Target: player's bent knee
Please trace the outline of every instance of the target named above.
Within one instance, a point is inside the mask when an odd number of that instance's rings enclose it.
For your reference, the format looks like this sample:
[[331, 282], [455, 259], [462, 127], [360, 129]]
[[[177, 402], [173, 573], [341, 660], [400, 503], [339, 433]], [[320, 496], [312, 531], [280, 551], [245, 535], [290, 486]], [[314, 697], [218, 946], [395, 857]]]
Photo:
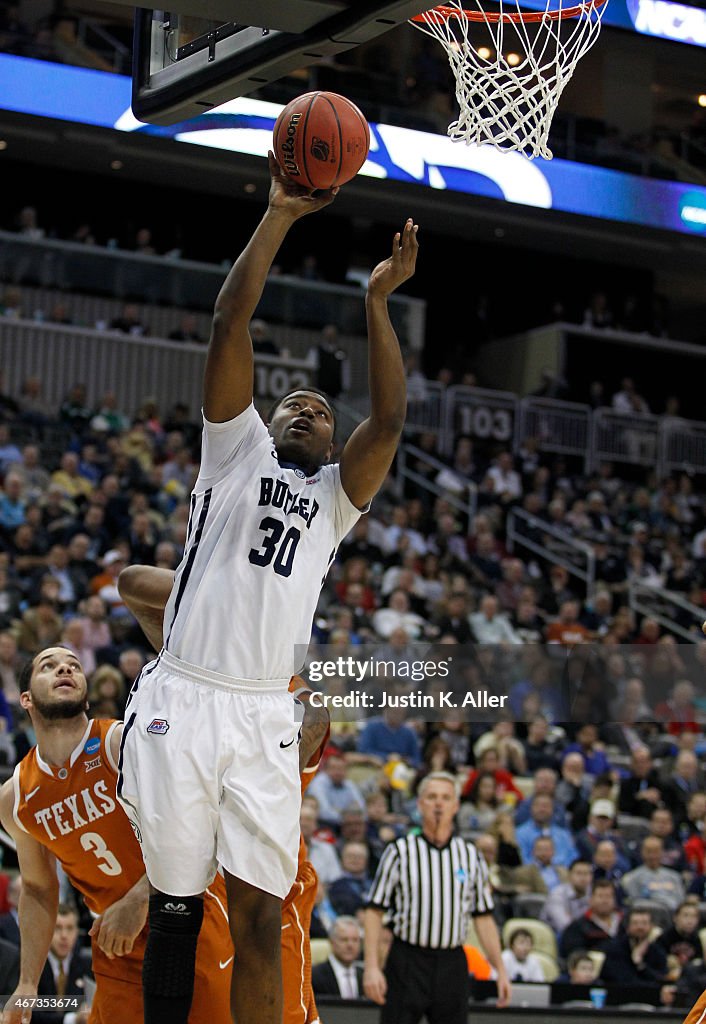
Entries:
[[175, 998], [188, 997], [193, 992], [196, 949], [204, 911], [203, 897], [199, 896], [175, 897], [158, 893], [149, 896], [149, 933], [143, 965], [143, 985], [145, 994]]
[[281, 899], [236, 879], [229, 879], [229, 918], [234, 942], [240, 956], [247, 955], [248, 951], [257, 956], [279, 950], [281, 937], [282, 905]]

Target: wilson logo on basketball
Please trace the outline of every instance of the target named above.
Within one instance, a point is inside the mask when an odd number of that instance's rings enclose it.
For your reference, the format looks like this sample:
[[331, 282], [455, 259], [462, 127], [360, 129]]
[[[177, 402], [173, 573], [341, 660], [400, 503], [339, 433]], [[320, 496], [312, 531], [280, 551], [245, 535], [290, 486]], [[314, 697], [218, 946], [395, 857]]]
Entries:
[[329, 160], [330, 150], [330, 145], [324, 140], [316, 136], [312, 138], [310, 149], [312, 156], [319, 161], [326, 162]]
[[281, 146], [284, 166], [288, 173], [294, 175], [299, 175], [300, 173], [294, 154], [295, 151], [294, 140], [299, 122], [301, 119], [301, 113], [294, 113], [290, 119], [289, 123], [286, 130], [286, 137]]

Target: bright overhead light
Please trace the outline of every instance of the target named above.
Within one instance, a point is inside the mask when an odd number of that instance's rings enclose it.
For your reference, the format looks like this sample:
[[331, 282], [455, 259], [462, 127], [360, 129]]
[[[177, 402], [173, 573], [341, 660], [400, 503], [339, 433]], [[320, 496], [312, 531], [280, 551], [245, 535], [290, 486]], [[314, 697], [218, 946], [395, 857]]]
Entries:
[[700, 94], [698, 97], [698, 105], [701, 107], [706, 107], [706, 94]]
[[490, 58], [492, 51], [487, 47], [483, 46], [483, 47], [478, 48], [477, 53], [480, 58], [486, 60]]
[[112, 170], [121, 170], [123, 167], [123, 161], [117, 159], [112, 160], [110, 165]]
[[6, 140], [2, 139], [0, 139], [0, 151], [3, 151], [7, 149], [8, 144]]
[[512, 67], [518, 66], [522, 58], [516, 53], [512, 52], [507, 54], [506, 59], [508, 64]]

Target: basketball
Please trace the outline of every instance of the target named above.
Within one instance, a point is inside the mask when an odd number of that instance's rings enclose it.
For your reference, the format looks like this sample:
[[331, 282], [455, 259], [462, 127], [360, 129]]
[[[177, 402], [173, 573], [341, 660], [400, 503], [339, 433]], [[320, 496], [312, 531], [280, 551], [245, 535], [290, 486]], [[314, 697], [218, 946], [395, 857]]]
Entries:
[[316, 91], [301, 95], [290, 102], [282, 111], [276, 121], [273, 132], [274, 153], [283, 172], [299, 184], [312, 189], [327, 189], [347, 183], [357, 174], [365, 161], [369, 150], [370, 138], [368, 123], [359, 108], [345, 97], [332, 92]]

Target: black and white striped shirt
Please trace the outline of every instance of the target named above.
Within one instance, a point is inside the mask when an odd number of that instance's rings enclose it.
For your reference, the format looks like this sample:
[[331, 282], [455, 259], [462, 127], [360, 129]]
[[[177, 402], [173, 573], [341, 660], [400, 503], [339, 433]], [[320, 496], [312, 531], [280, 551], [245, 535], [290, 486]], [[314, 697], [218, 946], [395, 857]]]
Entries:
[[368, 906], [386, 911], [386, 922], [399, 940], [428, 949], [449, 949], [464, 945], [469, 917], [490, 913], [494, 909], [486, 862], [473, 845], [455, 835], [445, 846], [439, 848], [427, 840], [423, 834], [410, 834], [388, 845], [382, 855], [368, 900]]

